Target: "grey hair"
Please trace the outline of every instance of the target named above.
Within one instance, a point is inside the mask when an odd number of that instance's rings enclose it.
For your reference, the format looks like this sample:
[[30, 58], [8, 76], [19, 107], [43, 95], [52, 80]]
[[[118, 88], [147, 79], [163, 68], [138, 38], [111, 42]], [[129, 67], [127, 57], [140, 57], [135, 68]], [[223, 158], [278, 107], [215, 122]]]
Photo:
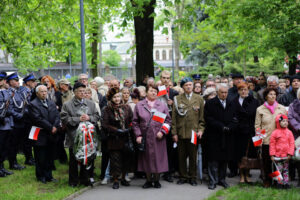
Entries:
[[84, 76], [88, 78], [88, 75], [84, 73], [80, 74], [78, 76], [79, 80], [82, 76]]
[[38, 92], [41, 87], [45, 87], [46, 89], [48, 88], [44, 85], [39, 85], [35, 88], [35, 92], [38, 93]]
[[207, 88], [204, 92], [203, 95], [205, 97], [206, 97], [210, 95], [215, 92], [216, 92], [216, 89], [212, 87]]
[[267, 80], [267, 82], [274, 82], [275, 81], [278, 85], [279, 81], [279, 78], [277, 76], [273, 75], [271, 76], [269, 76]]
[[124, 90], [128, 90], [130, 93], [130, 89], [127, 87], [123, 87], [121, 90], [122, 93]]
[[149, 77], [147, 81], [147, 85], [149, 81], [152, 80], [155, 82], [155, 79], [153, 77]]
[[300, 87], [297, 91], [297, 98], [300, 99]]
[[218, 84], [217, 83], [216, 90], [217, 91], [219, 91], [220, 88], [224, 88], [229, 89], [229, 88], [228, 84], [222, 83]]

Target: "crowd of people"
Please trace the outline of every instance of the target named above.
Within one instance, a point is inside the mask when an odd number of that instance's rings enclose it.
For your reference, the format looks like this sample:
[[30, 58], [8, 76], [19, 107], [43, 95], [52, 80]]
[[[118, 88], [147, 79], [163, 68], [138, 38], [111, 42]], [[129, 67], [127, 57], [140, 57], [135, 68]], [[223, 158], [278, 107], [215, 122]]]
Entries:
[[[143, 84], [139, 86], [135, 85], [134, 80], [130, 78], [121, 81], [114, 78], [105, 78], [97, 77], [89, 79], [87, 74], [81, 74], [72, 86], [68, 79], [54, 80], [49, 74], [38, 79], [31, 74], [23, 78], [23, 85], [20, 87], [18, 72], [8, 75], [4, 72], [0, 72], [0, 177], [12, 175], [14, 170], [23, 170], [27, 167], [18, 161], [17, 154], [21, 152], [25, 155], [25, 165], [35, 165], [36, 179], [45, 184], [52, 181], [58, 181], [51, 175], [55, 167], [54, 160], [59, 160], [60, 163], [69, 165], [69, 186], [75, 187], [81, 184], [86, 186], [94, 184], [94, 168], [101, 168], [101, 185], [112, 181], [112, 189], [118, 189], [121, 185], [129, 187], [132, 178], [145, 178], [144, 188], [161, 188], [160, 178], [172, 183], [176, 177], [178, 185], [188, 183], [195, 187], [203, 178], [203, 173], [208, 175], [208, 189], [214, 190], [217, 185], [229, 187], [225, 177], [240, 176], [240, 183], [251, 183], [251, 167], [244, 165], [245, 158], [260, 161], [263, 186], [270, 187], [272, 183], [272, 164], [280, 170], [283, 178], [276, 182], [279, 188], [290, 188], [289, 179], [295, 179], [296, 169], [300, 175], [300, 163], [292, 159], [300, 131], [300, 75], [285, 76], [281, 79], [273, 75], [267, 77], [263, 74], [257, 77], [245, 77], [240, 74], [233, 74], [229, 77], [207, 76], [205, 81], [197, 74], [192, 77], [185, 77], [174, 84], [170, 79], [172, 74], [166, 70], [161, 72], [159, 81], [151, 77], [145, 77]], [[82, 140], [86, 145], [91, 143], [97, 146], [97, 156], [89, 156], [86, 162], [78, 160], [77, 144], [78, 128], [84, 122], [88, 122], [95, 127], [95, 143], [84, 134]], [[257, 134], [257, 130], [264, 130], [263, 143], [255, 146], [251, 138]], [[101, 157], [101, 166], [96, 166], [94, 160]], [[9, 161], [9, 169], [4, 168], [4, 160]], [[87, 158], [89, 148], [85, 148], [84, 154]], [[133, 177], [128, 176], [133, 173]]]

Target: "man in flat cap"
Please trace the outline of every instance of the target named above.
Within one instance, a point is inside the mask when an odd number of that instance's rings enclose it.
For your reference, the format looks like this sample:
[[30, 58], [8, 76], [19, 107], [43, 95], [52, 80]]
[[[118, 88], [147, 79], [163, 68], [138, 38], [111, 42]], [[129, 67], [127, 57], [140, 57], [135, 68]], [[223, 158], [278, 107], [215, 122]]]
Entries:
[[[197, 161], [197, 138], [201, 138], [203, 133], [205, 124], [204, 121], [204, 102], [203, 98], [198, 95], [193, 94], [193, 82], [191, 78], [187, 77], [183, 78], [180, 84], [184, 91], [184, 93], [174, 97], [174, 102], [172, 112], [172, 133], [174, 141], [178, 144], [179, 170], [180, 178], [176, 184], [183, 184], [189, 182], [193, 186], [197, 185], [196, 179], [197, 173], [197, 169], [196, 165]], [[189, 170], [187, 170], [187, 158], [189, 158]], [[191, 138], [195, 139], [192, 142]]]
[[[69, 148], [69, 184], [71, 187], [75, 187], [79, 184], [88, 185], [92, 184], [93, 180], [93, 166], [88, 169], [80, 162], [80, 174], [78, 174], [78, 163], [73, 152], [75, 135], [76, 135], [76, 130], [81, 122], [89, 121], [95, 125], [99, 121], [100, 117], [95, 106], [94, 102], [85, 98], [86, 85], [80, 82], [74, 84], [73, 90], [75, 96], [71, 100], [64, 103], [62, 108], [61, 115], [62, 124], [67, 127], [65, 142], [65, 146]], [[86, 113], [83, 113], [82, 110], [86, 110]]]

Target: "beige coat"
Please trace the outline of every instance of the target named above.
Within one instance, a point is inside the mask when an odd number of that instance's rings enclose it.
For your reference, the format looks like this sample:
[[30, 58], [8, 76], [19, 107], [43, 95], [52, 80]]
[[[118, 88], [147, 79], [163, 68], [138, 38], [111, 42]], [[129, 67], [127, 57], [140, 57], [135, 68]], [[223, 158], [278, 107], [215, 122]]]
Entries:
[[263, 140], [263, 144], [268, 145], [269, 145], [270, 139], [270, 137], [272, 133], [276, 128], [276, 126], [275, 119], [278, 114], [287, 114], [286, 109], [283, 105], [279, 104], [278, 105], [275, 109], [275, 110], [274, 114], [270, 114], [272, 113], [263, 105], [257, 108], [255, 122], [255, 130], [259, 128], [262, 130], [263, 129], [267, 130], [266, 131], [266, 136]]

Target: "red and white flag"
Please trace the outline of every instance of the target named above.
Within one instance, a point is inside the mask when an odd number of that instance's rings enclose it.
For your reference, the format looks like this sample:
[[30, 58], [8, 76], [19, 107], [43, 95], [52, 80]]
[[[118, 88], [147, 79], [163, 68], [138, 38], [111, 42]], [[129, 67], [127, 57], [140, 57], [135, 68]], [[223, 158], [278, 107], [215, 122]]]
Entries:
[[258, 146], [260, 146], [261, 145], [263, 140], [262, 139], [260, 136], [256, 136], [252, 137], [253, 142], [255, 147]]
[[270, 177], [275, 180], [279, 182], [280, 182], [284, 179], [283, 178], [279, 170], [277, 170], [269, 174]]
[[160, 122], [162, 124], [163, 124], [167, 115], [168, 114], [161, 113], [163, 112], [156, 111], [154, 114], [152, 119], [155, 121]]
[[197, 132], [196, 132], [193, 130], [192, 129], [191, 142], [192, 144], [197, 145]]
[[166, 132], [164, 133], [168, 134], [170, 130], [170, 125], [165, 123], [164, 123], [162, 127], [162, 129]]
[[163, 86], [159, 86], [158, 89], [159, 91], [157, 95], [158, 97], [162, 96], [167, 95], [167, 90], [165, 85], [161, 85]]
[[37, 140], [38, 138], [39, 133], [41, 129], [41, 128], [34, 126], [33, 125], [30, 131], [29, 138], [29, 139], [33, 140]]

